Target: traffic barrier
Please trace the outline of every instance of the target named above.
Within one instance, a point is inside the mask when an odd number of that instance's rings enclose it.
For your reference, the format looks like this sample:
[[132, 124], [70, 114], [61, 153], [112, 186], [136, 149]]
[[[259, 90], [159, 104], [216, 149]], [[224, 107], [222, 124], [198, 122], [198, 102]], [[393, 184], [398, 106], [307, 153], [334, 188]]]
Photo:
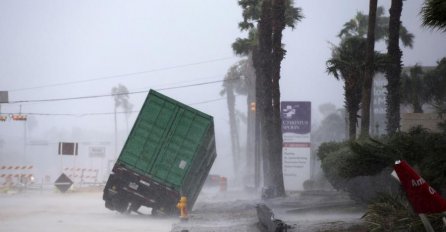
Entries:
[[31, 165], [27, 166], [0, 166], [0, 172], [3, 172], [5, 170], [28, 170], [33, 169], [33, 166]]
[[100, 170], [96, 169], [78, 168], [71, 167], [73, 168], [65, 168], [64, 171], [67, 175], [74, 183], [93, 182], [97, 182], [98, 172]]
[[0, 187], [12, 187], [18, 184], [29, 184], [33, 182], [34, 180], [33, 170], [33, 166], [31, 165], [27, 165], [23, 166], [15, 165], [17, 166], [9, 165], [10, 166], [2, 165], [4, 166], [0, 166]]
[[220, 192], [226, 192], [227, 190], [227, 178], [225, 177], [221, 177], [220, 180]]

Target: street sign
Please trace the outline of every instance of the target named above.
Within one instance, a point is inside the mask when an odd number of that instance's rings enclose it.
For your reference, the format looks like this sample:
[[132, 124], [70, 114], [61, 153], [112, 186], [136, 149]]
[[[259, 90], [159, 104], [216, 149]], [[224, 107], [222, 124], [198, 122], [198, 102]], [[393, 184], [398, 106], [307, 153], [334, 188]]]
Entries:
[[55, 182], [55, 186], [63, 193], [65, 192], [72, 186], [73, 182], [70, 178], [63, 173], [59, 176], [59, 177]]

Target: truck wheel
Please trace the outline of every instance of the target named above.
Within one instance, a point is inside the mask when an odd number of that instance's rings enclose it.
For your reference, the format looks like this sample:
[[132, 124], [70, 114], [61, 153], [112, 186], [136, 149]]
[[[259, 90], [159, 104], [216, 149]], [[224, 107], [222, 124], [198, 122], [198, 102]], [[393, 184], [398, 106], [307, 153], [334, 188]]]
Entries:
[[115, 209], [111, 201], [105, 201], [105, 207], [111, 210], [115, 210]]
[[138, 213], [138, 210], [141, 206], [141, 204], [133, 202], [134, 203], [130, 203], [128, 210], [129, 213], [133, 212], [131, 211]]
[[154, 216], [159, 216], [159, 208], [157, 207], [152, 207], [151, 215]]
[[119, 198], [116, 198], [112, 200], [112, 203], [116, 211], [120, 212], [121, 213], [126, 213], [128, 211], [128, 207], [129, 203], [125, 201], [120, 200]]

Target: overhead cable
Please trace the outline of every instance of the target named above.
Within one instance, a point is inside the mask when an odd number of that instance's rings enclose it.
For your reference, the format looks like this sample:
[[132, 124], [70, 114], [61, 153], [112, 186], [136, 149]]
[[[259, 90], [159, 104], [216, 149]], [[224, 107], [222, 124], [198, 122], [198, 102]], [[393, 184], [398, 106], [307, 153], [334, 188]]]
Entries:
[[176, 65], [159, 68], [148, 70], [136, 72], [120, 74], [106, 76], [95, 78], [81, 80], [68, 82], [57, 83], [38, 86], [25, 88], [20, 88], [16, 89], [8, 90], [9, 92], [29, 90], [50, 87], [52, 87], [68, 85], [84, 83], [102, 80], [117, 78], [131, 76], [139, 75], [143, 74], [156, 72], [163, 71], [180, 68], [199, 65], [208, 63], [212, 63], [225, 60], [233, 59], [236, 57], [226, 57], [222, 58], [214, 59], [202, 61], [192, 63]]
[[[8, 101], [10, 102], [4, 104], [16, 104], [25, 103], [46, 102], [62, 101], [73, 100], [78, 100], [96, 98], [108, 97], [120, 95], [127, 95], [145, 93], [149, 92], [149, 90], [144, 90], [142, 91], [125, 92], [110, 94], [104, 94], [98, 95], [82, 96], [76, 97], [62, 98], [42, 99], [30, 100], [26, 100]], [[237, 79], [233, 79], [229, 80], [222, 80], [206, 82], [199, 83], [193, 84], [185, 85], [170, 87], [156, 89], [154, 90], [161, 91], [175, 89], [191, 87], [205, 85], [223, 82], [226, 81], [230, 81], [239, 80]]]
[[[107, 112], [87, 113], [78, 114], [60, 113], [44, 113], [24, 112], [19, 113], [23, 115], [45, 116], [71, 116], [80, 117], [89, 116], [110, 115], [115, 114], [115, 112]], [[197, 105], [214, 102], [220, 101], [225, 99], [227, 98], [223, 97], [221, 98], [213, 99], [209, 100], [192, 103], [186, 104], [189, 105]], [[138, 113], [141, 111], [119, 111], [121, 112], [116, 112], [116, 114], [125, 114]], [[7, 112], [3, 112], [5, 113], [0, 113], [0, 115], [11, 115], [16, 114], [18, 113]]]

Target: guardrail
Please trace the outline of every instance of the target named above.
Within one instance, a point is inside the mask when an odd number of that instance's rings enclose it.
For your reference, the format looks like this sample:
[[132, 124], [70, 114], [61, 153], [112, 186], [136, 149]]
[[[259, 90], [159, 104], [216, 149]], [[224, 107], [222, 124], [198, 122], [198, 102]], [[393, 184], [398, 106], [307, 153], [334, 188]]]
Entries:
[[291, 228], [287, 224], [280, 220], [279, 219], [275, 219], [274, 215], [271, 209], [264, 204], [258, 204], [256, 207], [257, 214], [259, 221], [260, 226], [264, 229], [269, 232], [287, 232], [288, 228]]

